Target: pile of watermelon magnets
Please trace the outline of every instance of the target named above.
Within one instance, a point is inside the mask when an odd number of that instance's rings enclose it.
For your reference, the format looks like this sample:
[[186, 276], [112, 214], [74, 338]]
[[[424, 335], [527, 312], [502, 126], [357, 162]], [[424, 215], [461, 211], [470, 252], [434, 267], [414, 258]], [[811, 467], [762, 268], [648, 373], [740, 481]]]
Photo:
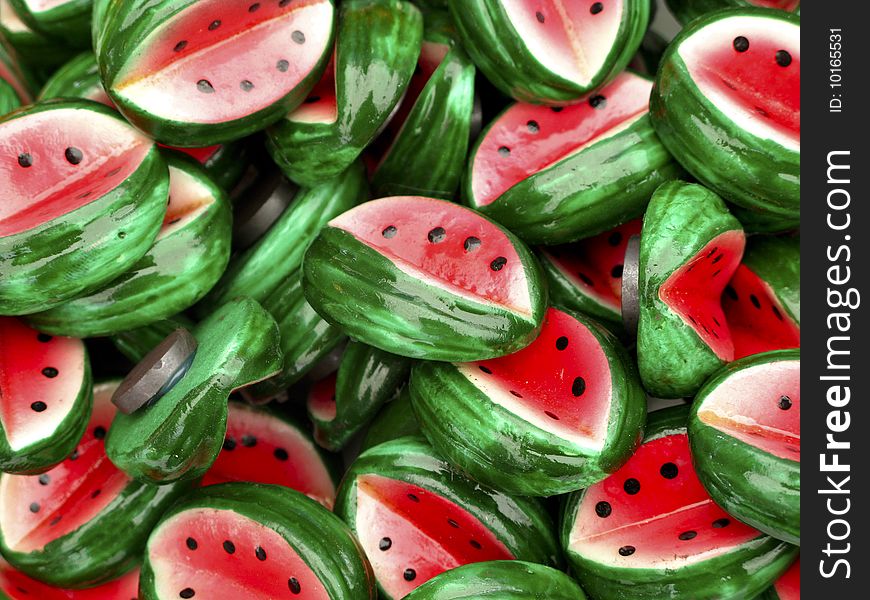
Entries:
[[800, 8], [797, 0], [0, 0], [0, 600], [373, 600], [547, 599], [562, 600], [800, 600]]

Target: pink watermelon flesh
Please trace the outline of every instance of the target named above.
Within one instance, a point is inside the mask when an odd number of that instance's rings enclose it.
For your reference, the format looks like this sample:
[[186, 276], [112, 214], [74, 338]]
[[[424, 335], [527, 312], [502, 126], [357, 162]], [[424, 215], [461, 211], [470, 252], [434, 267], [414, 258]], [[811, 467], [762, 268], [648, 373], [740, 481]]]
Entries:
[[705, 397], [697, 412], [700, 421], [750, 445], [763, 450], [780, 458], [800, 462], [800, 360], [788, 360], [759, 364], [736, 371]]
[[334, 419], [337, 413], [336, 400], [336, 387], [337, 371], [333, 373], [315, 383], [309, 392], [307, 403], [307, 408], [314, 417], [321, 421], [330, 421]]
[[622, 276], [626, 248], [630, 237], [641, 233], [642, 219], [636, 219], [593, 237], [569, 244], [543, 248], [542, 252], [576, 288], [602, 305], [615, 312], [619, 312], [621, 308]]
[[459, 370], [490, 400], [543, 430], [572, 441], [581, 446], [600, 450], [605, 445], [612, 401], [612, 378], [608, 358], [594, 334], [584, 325], [571, 316], [555, 308], [548, 308], [539, 337], [528, 347], [518, 352], [497, 359], [460, 365]]
[[668, 277], [659, 290], [659, 298], [688, 324], [722, 361], [731, 361], [734, 357], [734, 347], [730, 331], [724, 315], [721, 299], [723, 291], [740, 263], [745, 243], [745, 234], [740, 230], [732, 230], [720, 234], [714, 238], [694, 256]]
[[754, 16], [730, 16], [712, 22], [688, 38], [680, 45], [678, 52], [695, 84], [711, 102], [739, 127], [759, 137], [772, 140], [792, 150], [799, 151], [800, 145], [800, 25], [771, 18]]
[[800, 347], [800, 328], [777, 298], [771, 287], [748, 267], [742, 263], [735, 272], [722, 297], [723, 310], [732, 336], [735, 350], [735, 359], [767, 351]]
[[396, 599], [401, 598], [433, 577], [449, 569], [475, 562], [515, 558], [494, 533], [475, 517], [449, 500], [424, 488], [406, 482], [372, 474], [364, 474], [357, 479], [356, 532], [380, 585], [389, 596]]
[[800, 600], [800, 560], [798, 559], [775, 583], [773, 587], [777, 594], [780, 600]]
[[0, 124], [0, 137], [6, 150], [0, 158], [0, 179], [3, 183], [4, 200], [0, 205], [0, 237], [14, 235], [52, 221], [108, 194], [135, 172], [153, 146], [151, 141], [118, 118], [85, 109], [59, 108], [12, 119]]
[[612, 567], [626, 568], [675, 569], [722, 555], [760, 536], [760, 532], [730, 517], [711, 500], [699, 480], [692, 465], [687, 436], [683, 431], [645, 442], [625, 465], [607, 479], [588, 488], [578, 507], [569, 541], [569, 549], [589, 560]]
[[184, 227], [204, 213], [216, 200], [211, 188], [199, 177], [186, 170], [170, 165], [169, 169], [170, 181], [170, 191], [168, 203], [162, 226], [157, 238], [159, 240]]
[[[293, 91], [311, 72], [328, 48], [335, 10], [330, 0], [305, 0], [254, 3], [205, 0], [191, 4], [153, 31], [133, 55], [112, 85], [115, 93], [159, 118], [202, 124], [224, 123], [245, 117], [272, 106]], [[255, 53], [240, 51], [240, 48], [257, 48]]]
[[5, 563], [0, 563], [0, 592], [11, 600], [136, 600], [138, 596], [138, 587], [139, 573], [138, 569], [130, 572], [120, 578], [94, 588], [75, 590], [67, 590], [50, 586], [33, 579], [14, 569]]
[[334, 123], [337, 119], [337, 105], [335, 84], [334, 59], [334, 54], [323, 75], [302, 104], [289, 114], [287, 120], [295, 122], [325, 124]]
[[519, 2], [503, 2], [502, 6], [517, 34], [528, 50], [546, 69], [563, 78], [581, 85], [587, 85], [597, 73], [607, 66], [608, 58], [620, 34], [619, 30], [625, 9], [623, 0], [600, 2], [592, 0], [531, 0]]
[[77, 448], [70, 457], [44, 474], [36, 476], [4, 475], [0, 479], [0, 527], [6, 544], [13, 552], [37, 552], [50, 542], [74, 531], [83, 524], [94, 518], [120, 494], [130, 479], [110, 462], [105, 453], [104, 439], [116, 411], [110, 400], [118, 382], [94, 386], [94, 407], [88, 427]]
[[148, 540], [147, 557], [154, 574], [156, 598], [206, 598], [210, 600], [237, 600], [241, 598], [303, 598], [307, 600], [329, 600], [329, 596], [318, 577], [299, 555], [279, 533], [252, 519], [228, 509], [193, 508], [174, 515], [159, 525]]
[[476, 206], [485, 206], [493, 202], [514, 185], [595, 143], [615, 135], [647, 113], [652, 83], [647, 79], [625, 72], [609, 84], [579, 104], [563, 107], [551, 107], [522, 103], [513, 104], [490, 126], [475, 152], [472, 164], [471, 177], [472, 196]]
[[39, 333], [16, 318], [0, 317], [0, 420], [7, 442], [12, 450], [19, 450], [37, 442], [50, 438], [69, 415], [85, 383], [86, 371], [86, 350], [81, 340], [62, 337], [54, 337]]
[[398, 269], [409, 275], [474, 301], [494, 304], [525, 316], [531, 315], [531, 297], [525, 269], [511, 241], [502, 230], [475, 212], [450, 202], [423, 197], [397, 196], [367, 202], [333, 219], [328, 225], [346, 231], [393, 262]]
[[307, 495], [330, 509], [334, 504], [335, 487], [331, 477], [316, 448], [297, 428], [269, 413], [231, 401], [229, 408], [227, 431], [222, 452], [203, 478], [202, 485], [239, 481], [280, 485], [294, 489]]

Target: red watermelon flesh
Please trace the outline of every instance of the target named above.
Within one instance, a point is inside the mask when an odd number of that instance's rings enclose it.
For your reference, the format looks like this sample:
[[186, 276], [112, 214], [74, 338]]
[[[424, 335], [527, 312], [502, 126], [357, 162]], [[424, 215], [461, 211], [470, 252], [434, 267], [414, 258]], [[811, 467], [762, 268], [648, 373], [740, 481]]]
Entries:
[[120, 578], [99, 586], [92, 588], [77, 590], [69, 590], [53, 587], [33, 579], [14, 569], [4, 562], [0, 562], [0, 593], [5, 594], [4, 598], [12, 600], [136, 600], [138, 596], [138, 587], [139, 573], [138, 569], [130, 572]]
[[475, 152], [471, 168], [472, 201], [478, 206], [485, 206], [493, 202], [514, 185], [597, 142], [617, 134], [647, 113], [653, 82], [625, 71], [612, 82], [579, 104], [563, 107], [551, 107], [522, 103], [513, 104], [488, 128]]
[[82, 341], [74, 338], [54, 337], [39, 333], [16, 318], [0, 317], [0, 419], [7, 442], [12, 450], [19, 450], [37, 442], [51, 437], [73, 408], [87, 376], [86, 369], [86, 350]]
[[210, 205], [216, 200], [211, 189], [199, 178], [193, 175], [188, 171], [170, 165], [169, 169], [170, 179], [170, 190], [168, 203], [162, 226], [157, 238], [158, 240], [185, 226], [205, 212]]
[[[104, 196], [126, 180], [140, 165], [152, 147], [151, 141], [118, 118], [82, 108], [59, 108], [12, 119], [0, 124], [0, 137], [4, 150], [0, 159], [0, 181], [4, 182], [4, 200], [0, 205], [0, 237], [13, 235], [34, 228], [77, 209]], [[68, 156], [76, 157], [77, 152], [81, 159], [76, 165], [68, 160]]]
[[[226, 2], [222, 0], [204, 0], [189, 5], [152, 32], [112, 84], [114, 92], [159, 117], [190, 123], [222, 123], [242, 118], [267, 108], [287, 96], [315, 67], [329, 44], [335, 9], [329, 0], [297, 0], [293, 2]], [[257, 48], [255, 53], [240, 51], [240, 48]]]
[[180, 148], [158, 144], [162, 148], [168, 148], [182, 152], [193, 158], [199, 162], [204, 164], [218, 152], [222, 147], [222, 145], [216, 145], [199, 148]]
[[526, 1], [502, 2], [502, 7], [527, 49], [545, 68], [566, 79], [581, 85], [587, 85], [606, 64], [618, 36], [625, 3], [621, 0], [606, 0], [602, 3], [591, 0], [530, 0]]
[[800, 4], [800, 0], [749, 0], [750, 4], [760, 7], [778, 9], [792, 11], [796, 9]]
[[675, 569], [721, 555], [760, 536], [760, 532], [730, 517], [712, 501], [700, 482], [692, 465], [687, 434], [680, 432], [645, 442], [625, 465], [607, 479], [588, 488], [578, 507], [569, 541], [569, 548], [587, 558], [608, 566], [630, 568]]
[[513, 555], [489, 529], [475, 517], [449, 500], [424, 488], [402, 481], [372, 474], [364, 474], [357, 479], [356, 532], [381, 587], [392, 598], [402, 598], [420, 585], [446, 570], [470, 563], [493, 560], [514, 559]]
[[160, 524], [151, 535], [147, 549], [149, 562], [154, 574], [155, 589], [159, 598], [206, 598], [210, 600], [237, 600], [243, 598], [303, 598], [307, 600], [329, 600], [329, 595], [314, 572], [279, 533], [252, 519], [228, 509], [194, 508], [177, 514]]
[[769, 139], [798, 152], [800, 148], [800, 25], [766, 17], [737, 15], [721, 18], [710, 23], [685, 40], [679, 47], [678, 52], [695, 84], [713, 104], [740, 127], [764, 139]]
[[115, 408], [110, 399], [119, 382], [101, 384], [94, 387], [94, 407], [88, 427], [77, 448], [70, 457], [44, 474], [36, 476], [5, 475], [0, 478], [0, 524], [5, 542], [10, 549], [17, 552], [29, 552], [38, 551], [51, 541], [74, 531], [82, 524], [92, 519], [113, 501], [131, 480], [110, 462], [105, 453], [104, 439], [115, 414]]
[[460, 365], [459, 369], [483, 394], [494, 402], [541, 429], [586, 447], [601, 449], [606, 439], [612, 396], [612, 384], [610, 366], [606, 355], [594, 334], [583, 324], [570, 315], [554, 308], [548, 308], [540, 335], [531, 345], [521, 351], [496, 359]]
[[287, 119], [294, 122], [327, 124], [337, 121], [337, 105], [335, 84], [334, 59], [334, 54], [323, 75], [302, 104], [289, 114]]
[[697, 412], [700, 421], [748, 444], [761, 449], [780, 458], [800, 462], [800, 360], [784, 360], [755, 365], [734, 372], [704, 399]]
[[735, 359], [767, 351], [800, 347], [800, 328], [777, 298], [771, 287], [748, 267], [742, 263], [735, 272], [722, 297], [723, 308], [734, 343]]
[[730, 331], [723, 311], [721, 299], [723, 291], [740, 263], [745, 243], [745, 234], [740, 230], [731, 230], [718, 235], [695, 255], [669, 276], [659, 289], [659, 297], [669, 308], [679, 315], [686, 324], [690, 326], [722, 361], [734, 360], [734, 347]]
[[312, 415], [322, 421], [330, 421], [334, 419], [337, 413], [336, 400], [336, 387], [337, 371], [333, 373], [315, 383], [309, 392], [308, 397], [307, 406]]
[[601, 304], [617, 312], [621, 310], [622, 276], [626, 247], [631, 236], [640, 234], [642, 227], [642, 219], [635, 219], [599, 235], [569, 244], [543, 248], [542, 252], [562, 273], [569, 281], [586, 295], [595, 299]]
[[226, 435], [223, 447], [215, 462], [203, 477], [202, 485], [239, 481], [280, 485], [291, 488], [307, 495], [330, 509], [334, 504], [335, 486], [315, 446], [294, 426], [267, 412], [235, 402], [230, 402]]
[[798, 559], [775, 583], [773, 587], [777, 594], [780, 600], [800, 600], [800, 560]]
[[447, 201], [421, 197], [397, 196], [367, 202], [333, 219], [328, 225], [346, 231], [390, 260], [404, 273], [477, 302], [491, 303], [524, 315], [531, 315], [531, 298], [525, 268], [511, 241], [503, 231], [476, 212]]

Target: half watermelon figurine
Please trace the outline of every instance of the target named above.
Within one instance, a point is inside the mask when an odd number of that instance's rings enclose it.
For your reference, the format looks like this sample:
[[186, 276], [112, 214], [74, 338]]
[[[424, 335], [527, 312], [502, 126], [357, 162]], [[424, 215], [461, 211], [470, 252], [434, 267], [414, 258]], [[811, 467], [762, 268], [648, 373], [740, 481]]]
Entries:
[[774, 537], [796, 545], [800, 544], [800, 355], [798, 350], [784, 350], [755, 355], [732, 363], [711, 378], [699, 392], [693, 404], [689, 424], [689, 437], [695, 466], [700, 479], [714, 501], [735, 517]]
[[169, 510], [149, 536], [140, 580], [139, 597], [143, 600], [164, 600], [180, 598], [303, 598], [315, 600], [374, 600], [376, 596], [372, 574], [358, 543], [344, 523], [316, 502], [297, 492], [279, 486], [245, 483], [230, 483], [202, 488], [188, 495]]
[[0, 117], [25, 104], [28, 104], [32, 99], [27, 76], [18, 61], [17, 55], [11, 46], [7, 46], [6, 40], [0, 35]]
[[134, 266], [102, 289], [29, 317], [30, 322], [43, 332], [80, 337], [105, 336], [140, 327], [169, 317], [190, 307], [210, 290], [223, 272], [229, 260], [231, 237], [231, 207], [225, 192], [213, 182], [198, 163], [184, 154], [165, 151], [170, 177], [170, 192], [162, 227], [152, 247]]
[[510, 353], [529, 345], [538, 332], [547, 302], [539, 265], [527, 247], [510, 233], [472, 210], [446, 201], [422, 197], [390, 197], [365, 203], [330, 221], [308, 249], [303, 265], [305, 294], [312, 307], [327, 320], [342, 327], [351, 337], [386, 351], [415, 358], [456, 361], [482, 360]]
[[91, 36], [91, 22], [92, 0], [9, 0], [22, 20], [35, 30], [51, 38], [59, 39], [73, 47], [80, 48], [86, 47], [90, 44]]
[[131, 414], [118, 413], [106, 440], [106, 450], [113, 463], [131, 477], [152, 483], [165, 484], [180, 480], [191, 480], [202, 476], [216, 459], [224, 441], [227, 424], [227, 398], [232, 391], [270, 376], [280, 370], [281, 360], [277, 327], [272, 317], [256, 302], [248, 298], [240, 298], [226, 304], [197, 326], [193, 331], [198, 347], [188, 370], [155, 402]]
[[422, 14], [414, 5], [404, 0], [346, 0], [340, 5], [334, 56], [321, 79], [301, 105], [268, 130], [268, 152], [287, 177], [301, 185], [313, 185], [326, 178], [334, 177], [346, 169], [374, 139], [390, 119], [406, 91], [419, 56], [423, 30]]
[[0, 472], [27, 474], [39, 473], [60, 462], [72, 452], [83, 434], [90, 415], [92, 400], [91, 371], [87, 351], [82, 340], [50, 336], [32, 329], [17, 318], [0, 317], [0, 434]]
[[44, 600], [136, 600], [138, 595], [139, 570], [135, 569], [116, 579], [96, 587], [76, 590], [65, 589], [51, 586], [31, 578], [1, 561], [0, 562], [0, 600], [31, 600], [35, 599]]
[[724, 364], [734, 359], [734, 345], [722, 306], [722, 293], [740, 263], [744, 248], [745, 236], [740, 224], [728, 211], [723, 201], [714, 193], [701, 186], [677, 181], [664, 184], [656, 192], [645, 215], [640, 244], [639, 275], [639, 303], [640, 307], [637, 348], [639, 370], [646, 389], [654, 396], [665, 398], [692, 396], [710, 375]]
[[0, 478], [0, 551], [9, 563], [29, 576], [51, 585], [62, 587], [91, 587], [114, 579], [125, 573], [139, 561], [147, 536], [162, 514], [189, 487], [183, 483], [159, 487], [133, 480], [115, 467], [106, 456], [104, 442], [115, 412], [111, 398], [120, 381], [97, 384], [94, 388], [94, 407], [84, 435], [67, 459], [43, 474], [30, 476], [3, 474]]
[[549, 496], [576, 490], [602, 480], [626, 462], [641, 440], [646, 413], [646, 398], [633, 362], [616, 338], [595, 321], [575, 313], [549, 307], [539, 337], [525, 349], [503, 357], [470, 363], [420, 362], [413, 369], [410, 387], [413, 407], [423, 431], [435, 448], [453, 465], [480, 482], [514, 495]]
[[748, 8], [715, 12], [693, 21], [669, 46], [658, 72], [650, 106], [652, 120], [660, 139], [677, 160], [696, 178], [726, 199], [742, 208], [754, 230], [783, 230], [797, 227], [800, 213], [800, 19], [783, 11]]
[[205, 146], [238, 139], [270, 125], [301, 103], [322, 74], [332, 50], [335, 11], [332, 0], [315, 0], [304, 2], [205, 2], [197, 0], [162, 0], [149, 3], [113, 2], [98, 11], [96, 42], [97, 59], [107, 92], [128, 120], [160, 142], [176, 146]]
[[475, 63], [487, 78], [504, 93], [522, 102], [559, 105], [569, 104], [604, 85], [624, 69], [640, 45], [650, 17], [650, 3], [645, 0], [633, 0], [613, 2], [597, 2], [582, 0], [566, 5], [559, 0], [548, 0], [540, 2], [520, 2], [509, 0], [448, 0], [451, 12], [464, 44]]
[[671, 12], [681, 23], [686, 24], [703, 15], [728, 8], [746, 8], [755, 7], [775, 9], [792, 12], [799, 12], [800, 0], [664, 0]]
[[454, 470], [436, 454], [421, 438], [405, 437], [375, 447], [362, 454], [353, 464], [343, 479], [336, 505], [336, 512], [353, 530], [372, 566], [383, 600], [398, 600], [437, 575], [464, 564], [484, 561], [517, 559], [546, 564], [554, 564], [558, 552], [549, 517], [537, 499], [513, 498], [477, 483]]
[[661, 183], [678, 177], [682, 171], [656, 136], [649, 115], [649, 101], [652, 81], [625, 71], [612, 82], [577, 104], [563, 108], [521, 103], [512, 104], [494, 120], [480, 137], [471, 153], [463, 189], [463, 198], [468, 205], [507, 227], [526, 242], [537, 244], [563, 244], [600, 233], [641, 215], [652, 194]]
[[2, 169], [7, 175], [0, 184], [0, 194], [5, 199], [0, 210], [0, 314], [15, 315], [37, 312], [98, 289], [128, 269], [150, 248], [162, 223], [169, 190], [168, 167], [152, 141], [128, 125], [118, 114], [99, 104], [86, 101], [50, 101], [30, 106], [0, 120], [0, 143], [12, 150], [3, 155]]
[[686, 428], [688, 407], [674, 407], [650, 413], [643, 443], [627, 463], [607, 479], [569, 497], [564, 510], [562, 529], [562, 543], [574, 573], [586, 592], [596, 600], [743, 600], [755, 597], [775, 581], [797, 556], [798, 548], [770, 537], [736, 520], [713, 502], [694, 471]]
[[757, 600], [800, 600], [800, 559], [798, 559], [792, 565], [769, 589], [759, 596]]

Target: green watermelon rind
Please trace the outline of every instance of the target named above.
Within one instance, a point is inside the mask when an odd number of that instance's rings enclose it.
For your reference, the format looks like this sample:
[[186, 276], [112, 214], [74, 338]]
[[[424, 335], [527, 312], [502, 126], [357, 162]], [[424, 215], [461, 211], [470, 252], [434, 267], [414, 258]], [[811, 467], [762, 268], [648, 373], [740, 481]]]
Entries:
[[[353, 600], [372, 600], [376, 598], [373, 575], [361, 548], [346, 525], [315, 501], [298, 492], [281, 486], [246, 483], [227, 483], [197, 489], [180, 500], [163, 516], [162, 523], [187, 510], [204, 508], [230, 511], [264, 525], [281, 535], [318, 578], [329, 597]], [[146, 550], [144, 563], [141, 571], [139, 592], [142, 600], [158, 600], [155, 578]], [[160, 531], [159, 523], [154, 529], [154, 536]]]
[[77, 48], [85, 48], [90, 44], [91, 14], [92, 0], [69, 0], [51, 9], [41, 12], [32, 11], [25, 0], [8, 0], [12, 5], [20, 18], [32, 29], [50, 38], [58, 40]]
[[653, 396], [664, 398], [679, 398], [693, 395], [710, 375], [724, 364], [694, 329], [664, 303], [659, 294], [661, 287], [674, 272], [695, 256], [715, 237], [728, 231], [742, 231], [740, 224], [728, 211], [723, 201], [714, 193], [699, 185], [675, 181], [661, 185], [654, 194], [644, 218], [640, 247], [639, 270], [639, 322], [637, 340], [638, 368], [645, 387]]
[[650, 6], [648, 2], [625, 2], [623, 9], [625, 13], [616, 36], [621, 43], [615, 45], [604, 62], [604, 66], [587, 85], [581, 86], [546, 70], [530, 52], [512, 25], [499, 0], [449, 0], [448, 4], [456, 26], [467, 50], [477, 67], [503, 93], [518, 100], [538, 104], [571, 104], [584, 95], [603, 86], [627, 66], [640, 44], [649, 22]]
[[[800, 153], [786, 149], [776, 142], [761, 138], [737, 126], [708, 99], [691, 78], [679, 53], [681, 43], [707, 25], [724, 18], [741, 16], [771, 19], [800, 25], [800, 18], [783, 11], [757, 8], [718, 10], [694, 21], [677, 36], [666, 51], [656, 78], [650, 103], [652, 122], [661, 141], [686, 170], [725, 199], [743, 208], [752, 218], [749, 223], [765, 231], [776, 230], [798, 220], [800, 215]], [[684, 115], [694, 115], [690, 120]]]
[[336, 416], [330, 420], [321, 420], [309, 405], [308, 415], [315, 427], [315, 439], [320, 446], [332, 451], [337, 451], [344, 447], [356, 433], [372, 419], [381, 406], [395, 398], [399, 390], [407, 381], [411, 366], [409, 359], [351, 340], [345, 349], [337, 374], [335, 390]]
[[[29, 67], [31, 76], [30, 80], [32, 89], [38, 89], [38, 83], [47, 80], [54, 70], [68, 60], [77, 50], [69, 47], [65, 44], [57, 40], [49, 38], [31, 29], [21, 19], [17, 12], [8, 0], [2, 0], [2, 10], [0, 10], [0, 34], [13, 47], [22, 63]], [[15, 29], [11, 29], [7, 26], [9, 19], [3, 17], [8, 13], [13, 13], [12, 19], [17, 19], [23, 27]]]
[[[347, 168], [376, 136], [402, 98], [415, 68], [422, 41], [423, 21], [419, 9], [404, 0], [346, 0], [339, 8], [336, 42], [336, 62], [335, 67], [337, 118], [333, 123], [303, 123], [282, 119], [267, 130], [267, 151], [288, 178], [302, 185], [311, 186], [324, 179], [336, 176]], [[374, 63], [379, 67], [368, 73]]]
[[611, 414], [603, 447], [599, 450], [592, 450], [540, 428], [491, 400], [459, 371], [455, 364], [442, 362], [417, 362], [413, 368], [410, 385], [412, 405], [423, 432], [434, 447], [454, 466], [478, 481], [509, 494], [533, 496], [550, 496], [573, 491], [600, 481], [619, 468], [631, 455], [641, 440], [646, 416], [646, 397], [634, 364], [617, 339], [595, 321], [579, 314], [565, 311], [584, 326], [598, 341], [610, 365], [612, 392]]
[[[791, 564], [798, 554], [799, 548], [762, 534], [758, 537], [723, 555], [677, 569], [649, 569], [604, 567], [579, 555], [570, 549], [569, 542], [577, 510], [584, 497], [585, 489], [568, 495], [563, 506], [561, 530], [561, 542], [573, 574], [590, 597], [596, 600], [635, 600], [639, 598], [667, 598], [671, 600], [743, 600], [754, 597], [774, 582]], [[643, 444], [670, 435], [685, 433], [689, 406], [677, 406], [656, 411], [649, 414]]]
[[138, 363], [155, 347], [172, 332], [179, 328], [185, 328], [191, 331], [195, 326], [194, 322], [182, 314], [166, 319], [160, 320], [142, 327], [122, 332], [108, 337], [119, 352], [133, 363]]
[[232, 217], [229, 200], [225, 192], [210, 179], [198, 162], [180, 153], [163, 151], [169, 166], [188, 175], [207, 189], [213, 202], [186, 225], [159, 239], [133, 267], [103, 288], [89, 295], [79, 297], [44, 312], [32, 315], [27, 319], [37, 329], [51, 334], [78, 337], [106, 336], [141, 327], [169, 317], [192, 306], [213, 286], [225, 269], [230, 257]]
[[564, 573], [550, 567], [526, 561], [509, 560], [505, 561], [489, 561], [464, 565], [445, 572], [428, 581], [410, 593], [404, 600], [478, 600], [482, 598], [498, 598], [498, 600], [527, 600], [531, 597], [553, 600], [586, 600], [586, 595], [576, 582]]
[[[738, 8], [750, 8], [756, 5], [747, 0], [665, 0], [667, 7], [680, 23], [685, 25], [702, 16], [722, 9], [731, 7]], [[795, 8], [795, 13], [799, 14], [800, 7]]]
[[753, 355], [733, 362], [712, 376], [698, 393], [692, 406], [688, 428], [693, 460], [698, 476], [714, 501], [731, 515], [773, 537], [800, 546], [800, 463], [775, 456], [700, 421], [698, 412], [706, 397], [721, 385], [726, 384], [729, 377], [743, 369], [776, 362], [800, 360], [800, 350], [781, 350]]
[[384, 406], [371, 422], [361, 443], [361, 452], [388, 441], [402, 437], [411, 436], [421, 437], [423, 435], [412, 408], [407, 384], [400, 391], [397, 398], [391, 401]]
[[85, 95], [97, 89], [102, 90], [102, 85], [96, 60], [92, 52], [88, 51], [77, 55], [55, 71], [51, 77], [44, 85], [39, 94], [39, 101], [58, 98], [77, 98], [86, 99]]
[[197, 326], [193, 332], [199, 344], [191, 366], [182, 378], [157, 402], [130, 415], [117, 413], [106, 439], [106, 450], [110, 460], [120, 469], [135, 479], [162, 485], [176, 481], [196, 479], [204, 474], [215, 460], [223, 445], [228, 413], [227, 398], [233, 390], [270, 376], [280, 369], [282, 359], [277, 326], [273, 318], [257, 303], [249, 298], [240, 298], [226, 304]]
[[743, 259], [743, 264], [770, 286], [776, 298], [794, 322], [800, 326], [800, 240], [796, 237], [783, 237], [753, 236], [748, 239]]
[[799, 229], [800, 223], [800, 215], [792, 211], [767, 207], [763, 209], [749, 209], [732, 203], [729, 208], [734, 216], [740, 221], [748, 232], [757, 233], [766, 233], [770, 234], [788, 232]]
[[563, 306], [569, 310], [590, 316], [596, 319], [616, 333], [620, 332], [622, 328], [622, 317], [620, 311], [602, 303], [579, 287], [566, 276], [564, 272], [539, 249], [537, 255], [547, 282], [549, 293], [550, 303], [554, 305]]

